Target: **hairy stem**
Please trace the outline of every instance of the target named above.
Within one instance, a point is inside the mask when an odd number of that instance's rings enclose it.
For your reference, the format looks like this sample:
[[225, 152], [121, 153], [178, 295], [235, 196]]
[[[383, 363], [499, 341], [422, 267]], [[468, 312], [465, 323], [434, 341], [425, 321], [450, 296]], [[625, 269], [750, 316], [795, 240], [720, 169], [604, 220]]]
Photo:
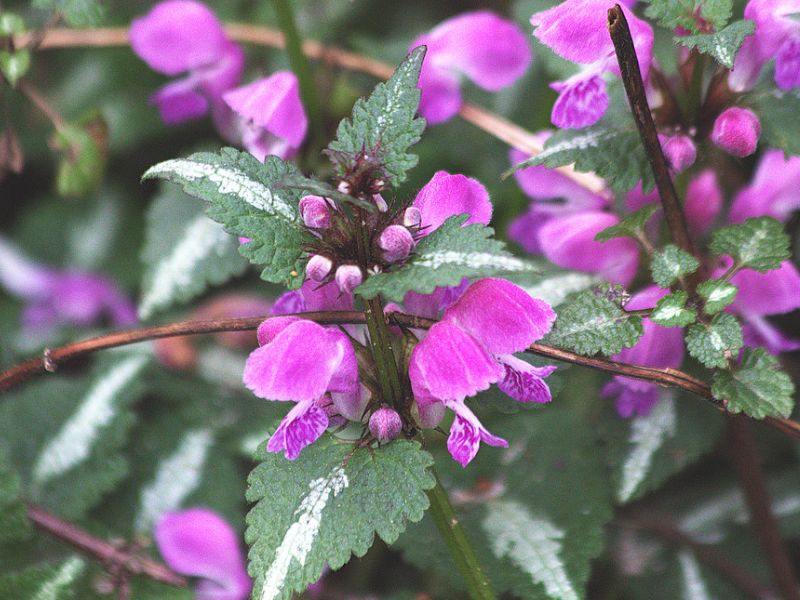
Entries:
[[468, 593], [473, 600], [494, 600], [496, 597], [472, 547], [456, 515], [445, 491], [434, 469], [433, 474], [436, 480], [436, 486], [427, 492], [431, 504], [429, 513], [432, 517], [467, 587]]
[[170, 585], [184, 588], [188, 587], [188, 582], [185, 578], [163, 565], [152, 560], [129, 553], [110, 543], [94, 536], [73, 524], [58, 517], [37, 506], [29, 504], [27, 508], [28, 517], [39, 529], [71, 546], [82, 553], [104, 564], [112, 572], [121, 572], [131, 575], [140, 575]]
[[728, 432], [730, 443], [730, 452], [737, 469], [750, 515], [756, 534], [765, 553], [778, 589], [786, 600], [800, 600], [800, 588], [788, 554], [781, 537], [776, 518], [773, 514], [761, 464], [760, 454], [748, 420], [739, 416], [731, 416], [728, 423]]

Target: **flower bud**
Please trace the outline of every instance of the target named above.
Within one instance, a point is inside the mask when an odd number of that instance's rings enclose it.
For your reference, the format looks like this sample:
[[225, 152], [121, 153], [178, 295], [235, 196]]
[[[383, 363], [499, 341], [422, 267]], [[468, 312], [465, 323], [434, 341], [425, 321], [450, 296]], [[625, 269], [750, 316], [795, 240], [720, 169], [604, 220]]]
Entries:
[[722, 112], [716, 119], [710, 136], [713, 143], [733, 156], [745, 157], [755, 152], [761, 131], [761, 125], [758, 116], [750, 110], [738, 107], [731, 107]]
[[245, 244], [250, 242], [251, 240], [252, 242], [251, 238], [246, 237], [242, 236], [239, 236], [238, 240], [240, 244]]
[[408, 229], [400, 225], [389, 225], [381, 234], [378, 243], [379, 247], [384, 251], [383, 255], [385, 260], [391, 263], [403, 260], [409, 255], [414, 246], [414, 241], [412, 236]]
[[353, 289], [359, 286], [363, 280], [361, 269], [355, 265], [343, 265], [338, 267], [335, 274], [335, 280], [341, 292], [346, 293], [351, 293]]
[[299, 210], [304, 223], [307, 227], [317, 229], [324, 229], [330, 226], [331, 217], [330, 208], [326, 200], [320, 196], [310, 195], [302, 198], [299, 203]]
[[405, 210], [403, 222], [403, 225], [407, 227], [420, 227], [422, 218], [419, 208], [412, 206]]
[[320, 255], [315, 255], [311, 257], [306, 266], [306, 274], [311, 280], [319, 282], [323, 281], [327, 277], [331, 270], [333, 265], [332, 261], [327, 257]]
[[379, 211], [380, 212], [388, 212], [388, 205], [381, 195], [381, 194], [377, 193], [372, 195], [372, 199]]
[[352, 188], [351, 184], [345, 180], [341, 180], [337, 187], [337, 191], [343, 194], [350, 195]]
[[680, 134], [669, 137], [661, 135], [659, 137], [665, 155], [671, 169], [676, 173], [680, 173], [692, 165], [696, 159], [696, 148], [691, 138], [685, 135]]
[[397, 437], [402, 429], [402, 421], [399, 415], [394, 409], [384, 406], [373, 413], [370, 418], [369, 423], [369, 429], [373, 436], [380, 442], [385, 443]]

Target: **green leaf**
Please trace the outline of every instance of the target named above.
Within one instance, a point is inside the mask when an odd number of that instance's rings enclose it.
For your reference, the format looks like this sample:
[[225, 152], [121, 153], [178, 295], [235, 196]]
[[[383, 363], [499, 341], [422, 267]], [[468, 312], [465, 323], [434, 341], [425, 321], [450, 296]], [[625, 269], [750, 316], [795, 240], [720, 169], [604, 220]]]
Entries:
[[65, 600], [73, 598], [73, 585], [83, 572], [86, 566], [85, 560], [77, 556], [73, 556], [59, 565], [45, 566], [34, 566], [17, 573], [5, 574], [0, 577], [0, 598], [9, 599], [30, 599]]
[[87, 382], [54, 377], [30, 384], [15, 396], [6, 399], [0, 409], [0, 449], [4, 449], [13, 465], [18, 469], [29, 498], [68, 519], [78, 518], [100, 501], [104, 493], [114, 488], [127, 473], [128, 465], [121, 451], [127, 440], [134, 417], [130, 407], [143, 391], [141, 376], [150, 356], [140, 349], [128, 349], [107, 354], [99, 361]]
[[502, 242], [492, 238], [493, 229], [480, 224], [462, 226], [469, 216], [465, 214], [448, 218], [441, 226], [419, 242], [409, 260], [400, 269], [371, 276], [354, 291], [365, 298], [372, 298], [381, 293], [389, 301], [401, 302], [408, 291], [426, 294], [433, 292], [436, 287], [457, 285], [463, 278], [482, 277], [506, 273], [532, 271], [536, 270], [533, 265], [510, 254]]
[[705, 300], [704, 308], [704, 312], [709, 315], [717, 313], [733, 302], [739, 290], [733, 285], [721, 279], [716, 279], [700, 283], [697, 287], [697, 293]]
[[283, 188], [279, 185], [284, 177], [298, 174], [296, 166], [269, 155], [263, 164], [249, 154], [232, 148], [223, 148], [219, 154], [207, 153], [196, 153], [185, 159], [174, 159], [157, 164], [146, 171], [142, 179], [162, 178], [181, 184], [186, 192], [211, 203], [207, 214], [214, 220], [224, 225], [230, 234], [251, 238], [250, 242], [242, 245], [238, 251], [252, 262], [264, 267], [260, 277], [266, 281], [285, 284], [291, 288], [298, 288], [303, 282], [302, 246], [304, 233], [298, 222], [297, 205], [302, 194], [300, 190]]
[[148, 211], [142, 259], [146, 266], [142, 286], [142, 295], [138, 308], [140, 318], [147, 319], [154, 313], [177, 303], [183, 303], [204, 292], [208, 287], [224, 283], [232, 277], [243, 273], [249, 263], [238, 253], [239, 241], [225, 231], [223, 227], [206, 216], [202, 205], [175, 187], [164, 185]]
[[577, 294], [572, 301], [566, 302], [557, 310], [558, 316], [551, 332], [544, 338], [543, 342], [586, 355], [600, 354], [607, 355], [617, 354], [622, 348], [634, 346], [643, 333], [642, 321], [641, 317], [628, 314], [606, 296], [609, 289], [607, 285], [596, 291], [590, 290]]
[[6, 11], [0, 13], [0, 35], [7, 36], [19, 35], [27, 32], [27, 26], [25, 20], [20, 15]]
[[727, 367], [727, 359], [735, 357], [736, 352], [742, 347], [743, 343], [741, 327], [733, 315], [726, 313], [720, 313], [715, 316], [709, 325], [699, 323], [691, 326], [686, 335], [686, 343], [689, 353], [708, 368], [716, 367], [721, 368]]
[[644, 192], [651, 190], [654, 185], [653, 174], [642, 146], [638, 132], [633, 125], [622, 127], [616, 124], [601, 121], [596, 125], [582, 129], [563, 129], [556, 132], [546, 141], [543, 152], [513, 167], [511, 172], [529, 166], [542, 165], [549, 167], [558, 167], [574, 163], [576, 170], [585, 172], [592, 171], [607, 181], [612, 188], [623, 191], [630, 190], [641, 180]]
[[750, 106], [757, 114], [761, 123], [763, 141], [770, 147], [783, 149], [787, 160], [790, 155], [800, 155], [800, 119], [796, 119], [800, 111], [800, 90], [783, 91], [775, 88], [774, 84], [770, 81], [767, 88], [744, 97], [742, 101]]
[[794, 386], [790, 377], [781, 370], [778, 360], [763, 348], [746, 348], [741, 363], [733, 371], [721, 370], [714, 374], [712, 389], [714, 397], [726, 403], [728, 411], [734, 413], [743, 412], [753, 418], [762, 419], [768, 416], [789, 418], [794, 406]]
[[740, 268], [749, 268], [761, 272], [780, 268], [781, 262], [790, 258], [789, 239], [781, 223], [770, 217], [758, 217], [748, 219], [742, 223], [727, 226], [717, 230], [713, 234], [710, 248], [715, 255], [722, 256], [731, 256]]
[[732, 0], [648, 0], [648, 6], [645, 11], [646, 16], [659, 22], [662, 26], [671, 30], [680, 26], [693, 32], [698, 32], [702, 21], [708, 22], [716, 29], [720, 29], [726, 25], [732, 13]]
[[433, 459], [417, 442], [398, 440], [378, 449], [358, 448], [337, 442], [332, 436], [326, 435], [305, 449], [297, 460], [289, 462], [282, 455], [259, 451], [255, 458], [261, 462], [249, 477], [248, 501], [257, 503], [248, 515], [246, 538], [251, 547], [249, 571], [254, 580], [254, 596], [263, 600], [289, 599], [294, 591], [299, 592], [318, 579], [326, 562], [335, 570], [344, 565], [352, 554], [363, 556], [374, 542], [376, 534], [387, 543], [392, 544], [406, 527], [406, 521], [418, 522], [429, 505], [425, 490], [433, 487], [434, 481], [427, 470]]
[[4, 455], [0, 452], [0, 543], [19, 540], [27, 538], [30, 534], [31, 529], [27, 514], [26, 508], [20, 497], [20, 479], [7, 462]]
[[24, 48], [13, 52], [4, 50], [0, 51], [0, 72], [8, 81], [13, 88], [19, 79], [23, 77], [28, 71], [31, 63], [31, 55], [28, 49]]
[[[494, 589], [499, 595], [534, 600], [571, 599], [585, 598], [592, 559], [599, 555], [604, 543], [604, 526], [612, 517], [609, 479], [605, 472], [602, 453], [598, 452], [592, 425], [581, 419], [566, 406], [553, 404], [534, 414], [504, 415], [482, 411], [478, 416], [490, 431], [507, 439], [514, 450], [483, 447], [468, 468], [462, 469], [449, 455], [443, 443], [431, 445], [440, 479], [445, 482], [461, 523]], [[447, 580], [448, 588], [432, 597], [466, 598], [456, 569], [430, 517], [426, 516], [421, 523], [411, 526], [398, 542], [405, 558], [425, 571], [434, 570]]]
[[753, 33], [755, 29], [754, 21], [747, 20], [740, 20], [734, 22], [722, 29], [713, 33], [703, 33], [687, 36], [677, 36], [673, 37], [674, 42], [691, 49], [696, 48], [699, 52], [713, 56], [719, 63], [729, 69], [733, 67], [735, 57], [745, 38]]
[[620, 237], [629, 237], [637, 239], [644, 234], [644, 228], [651, 217], [660, 207], [658, 203], [650, 203], [641, 208], [633, 213], [624, 216], [620, 222], [599, 232], [594, 238], [596, 241], [603, 242]]
[[683, 291], [677, 291], [669, 294], [660, 299], [650, 317], [653, 322], [664, 327], [682, 327], [694, 323], [697, 317], [696, 311], [685, 307], [688, 296], [687, 292]]
[[699, 263], [692, 255], [680, 249], [673, 244], [669, 244], [662, 249], [654, 253], [651, 262], [651, 273], [654, 281], [659, 287], [667, 288], [681, 278], [697, 270]]
[[408, 148], [419, 140], [425, 127], [425, 119], [415, 117], [419, 103], [420, 93], [417, 83], [425, 52], [424, 46], [412, 51], [400, 65], [389, 80], [378, 84], [368, 99], [356, 101], [351, 118], [341, 121], [337, 129], [336, 139], [329, 144], [328, 149], [335, 155], [340, 154], [353, 157], [364, 150], [377, 158], [377, 162], [382, 165], [392, 184], [396, 186], [405, 180], [407, 171], [417, 165], [418, 157], [407, 152]]
[[33, 0], [33, 6], [37, 8], [54, 11], [61, 13], [68, 24], [75, 27], [89, 27], [101, 25], [105, 13], [105, 9], [100, 0]]
[[103, 116], [98, 112], [93, 112], [74, 124], [67, 124], [53, 134], [52, 144], [63, 153], [56, 176], [56, 186], [58, 193], [64, 196], [84, 196], [96, 190], [102, 180], [107, 159], [108, 129]]

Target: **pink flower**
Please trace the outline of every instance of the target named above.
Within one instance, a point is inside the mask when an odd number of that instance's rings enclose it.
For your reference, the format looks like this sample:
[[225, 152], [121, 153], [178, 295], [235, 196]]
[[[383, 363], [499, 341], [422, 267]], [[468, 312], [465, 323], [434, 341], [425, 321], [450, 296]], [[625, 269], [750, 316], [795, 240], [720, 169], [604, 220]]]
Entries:
[[307, 131], [308, 120], [300, 99], [298, 79], [291, 71], [278, 71], [270, 76], [226, 92], [223, 96], [224, 101], [240, 118], [238, 124], [243, 146], [262, 163], [267, 155], [275, 155], [282, 159], [287, 159], [293, 157], [302, 143]]
[[[619, 75], [614, 49], [606, 27], [608, 9], [615, 4], [608, 0], [567, 0], [552, 8], [535, 14], [531, 17], [531, 23], [534, 27], [534, 36], [560, 56], [574, 63], [584, 66], [578, 73], [564, 81], [555, 82], [550, 86], [559, 93], [551, 115], [553, 124], [561, 128], [581, 128], [595, 123], [605, 114], [609, 101], [603, 76], [607, 71]], [[643, 78], [647, 78], [652, 55], [653, 31], [650, 25], [634, 16], [628, 7], [623, 5], [622, 9], [628, 22], [636, 49]]]
[[[623, 350], [612, 358], [622, 362], [658, 368], [679, 368], [684, 357], [683, 337], [681, 329], [676, 327], [666, 328], [655, 324], [645, 317], [643, 321], [644, 333], [635, 346]], [[619, 415], [626, 418], [636, 415], [648, 415], [661, 396], [657, 385], [626, 377], [617, 376], [602, 389], [601, 396], [616, 396], [616, 408]], [[670, 291], [650, 285], [633, 296], [625, 307], [630, 310], [653, 308], [659, 299]]]
[[164, 560], [170, 568], [179, 573], [200, 579], [195, 589], [197, 600], [243, 600], [249, 597], [252, 585], [246, 571], [244, 559], [236, 532], [224, 519], [209, 509], [193, 508], [183, 511], [166, 513], [161, 516], [154, 530], [155, 541]]
[[788, 220], [792, 212], [800, 208], [800, 157], [792, 156], [785, 160], [783, 150], [769, 150], [761, 157], [752, 182], [737, 193], [730, 210], [729, 221], [737, 224], [753, 216], [770, 216], [783, 222]]
[[98, 324], [106, 317], [117, 327], [132, 326], [137, 320], [134, 306], [112, 281], [102, 276], [91, 273], [70, 270], [60, 271], [35, 263], [24, 256], [11, 244], [0, 237], [0, 283], [11, 294], [25, 301], [26, 305], [22, 318], [24, 327], [30, 331], [48, 334], [61, 325], [88, 326]]
[[756, 84], [763, 65], [774, 58], [775, 62], [774, 80], [780, 89], [787, 90], [800, 86], [800, 22], [796, 17], [798, 7], [795, 0], [750, 0], [744, 10], [744, 17], [755, 22], [756, 26], [754, 34], [746, 38], [736, 57], [733, 69], [729, 75], [728, 80], [731, 89], [738, 92], [749, 90]]
[[222, 101], [222, 94], [239, 82], [244, 66], [244, 55], [241, 49], [227, 38], [218, 19], [204, 4], [191, 0], [167, 0], [156, 5], [148, 14], [133, 20], [129, 33], [132, 50], [154, 70], [169, 76], [187, 73], [185, 77], [170, 83], [159, 90], [152, 99], [159, 109], [163, 121], [169, 125], [204, 116], [211, 109], [216, 125], [224, 130], [231, 114]]
[[448, 448], [452, 456], [464, 466], [475, 457], [481, 440], [493, 446], [507, 446], [507, 441], [490, 434], [464, 403], [465, 398], [486, 389], [493, 383], [498, 383], [501, 390], [520, 402], [548, 402], [551, 398], [549, 389], [543, 380], [556, 367], [535, 367], [514, 357], [512, 353], [522, 351], [549, 331], [555, 319], [555, 313], [547, 303], [530, 297], [524, 290], [505, 280], [489, 278], [476, 281], [445, 311], [442, 320], [431, 328], [426, 336], [412, 351], [409, 368], [412, 389], [423, 419], [441, 418], [443, 411], [432, 407], [450, 408], [456, 414], [448, 440]]
[[258, 339], [261, 347], [252, 352], [246, 362], [243, 379], [246, 386], [257, 396], [265, 399], [296, 402], [268, 442], [267, 449], [271, 452], [284, 451], [287, 459], [294, 460], [303, 448], [318, 439], [329, 425], [330, 417], [339, 416], [356, 419], [360, 418], [359, 409], [363, 410], [361, 390], [358, 381], [358, 367], [355, 354], [346, 335], [340, 331], [323, 327], [313, 322], [290, 316], [269, 318], [258, 327]]
[[421, 221], [421, 234], [426, 235], [438, 228], [448, 218], [459, 214], [466, 213], [471, 215], [464, 225], [475, 223], [487, 224], [491, 221], [492, 208], [488, 192], [484, 186], [476, 180], [460, 174], [451, 175], [445, 171], [437, 171], [431, 179], [419, 192], [412, 203], [412, 207], [419, 209]]
[[530, 48], [524, 34], [516, 24], [487, 11], [475, 11], [454, 17], [443, 22], [431, 31], [414, 40], [408, 49], [424, 45], [428, 46], [419, 81], [419, 86], [422, 92], [419, 112], [431, 124], [441, 123], [453, 117], [458, 111], [462, 103], [460, 88], [459, 75], [463, 74], [477, 85], [489, 91], [497, 91], [514, 83], [527, 69], [532, 59]]
[[710, 138], [713, 143], [730, 154], [740, 158], [753, 154], [756, 150], [761, 131], [761, 124], [756, 114], [748, 109], [737, 107], [730, 107], [721, 113], [715, 120]]

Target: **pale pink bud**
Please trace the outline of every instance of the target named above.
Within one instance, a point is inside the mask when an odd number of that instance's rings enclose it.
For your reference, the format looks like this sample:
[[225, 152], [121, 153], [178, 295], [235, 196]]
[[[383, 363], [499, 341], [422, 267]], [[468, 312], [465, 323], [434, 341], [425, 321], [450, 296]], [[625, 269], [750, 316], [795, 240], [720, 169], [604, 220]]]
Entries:
[[414, 241], [412, 236], [408, 229], [400, 225], [389, 225], [381, 234], [378, 244], [383, 251], [385, 260], [389, 262], [396, 262], [405, 259], [410, 253], [414, 246]]
[[659, 139], [662, 145], [663, 150], [670, 167], [676, 173], [680, 173], [689, 167], [695, 162], [697, 153], [695, 145], [689, 136], [679, 134], [670, 137], [659, 135]]
[[343, 180], [339, 182], [336, 190], [343, 194], [350, 195], [352, 189], [350, 183], [347, 181]]
[[361, 269], [355, 265], [342, 265], [337, 268], [335, 275], [335, 280], [341, 292], [346, 293], [351, 293], [353, 289], [359, 286], [363, 280]]
[[748, 109], [737, 107], [731, 107], [722, 112], [715, 121], [711, 135], [712, 142], [733, 156], [744, 157], [751, 155], [755, 152], [761, 131], [761, 125], [758, 117], [755, 113]]
[[315, 255], [311, 257], [306, 266], [306, 273], [309, 278], [314, 281], [321, 282], [327, 277], [331, 270], [333, 265], [332, 261], [327, 257], [320, 255]]
[[419, 208], [412, 206], [405, 210], [404, 215], [403, 225], [407, 227], [420, 227], [422, 219], [421, 212]]
[[317, 229], [324, 229], [329, 227], [331, 218], [330, 208], [326, 200], [320, 196], [310, 195], [302, 198], [299, 203], [299, 210], [304, 223], [307, 227]]
[[384, 406], [373, 413], [370, 418], [369, 423], [369, 429], [373, 436], [380, 442], [385, 443], [397, 437], [402, 429], [402, 421], [399, 415], [394, 409]]
[[379, 211], [380, 212], [388, 212], [388, 205], [387, 203], [380, 194], [373, 194], [372, 199]]

